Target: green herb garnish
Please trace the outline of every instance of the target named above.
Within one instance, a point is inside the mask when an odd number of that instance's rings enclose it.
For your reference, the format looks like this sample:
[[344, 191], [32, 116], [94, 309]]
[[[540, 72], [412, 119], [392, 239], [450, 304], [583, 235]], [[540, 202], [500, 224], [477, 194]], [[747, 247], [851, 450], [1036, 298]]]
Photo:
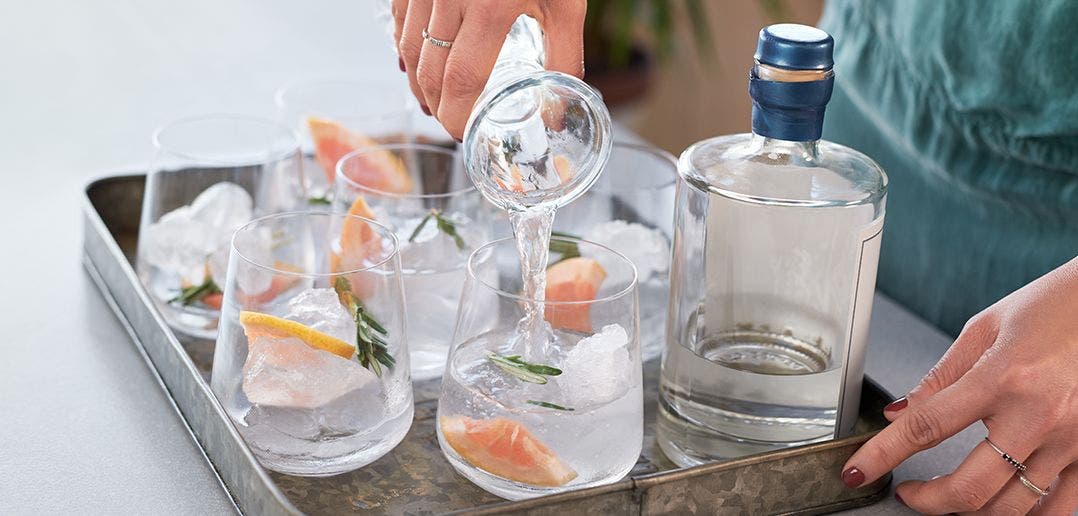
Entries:
[[325, 195], [320, 196], [308, 198], [308, 205], [331, 205], [332, 203], [330, 199]]
[[418, 236], [429, 220], [434, 219], [438, 229], [453, 239], [459, 249], [463, 251], [467, 247], [464, 240], [457, 231], [454, 223], [443, 216], [439, 210], [432, 208], [429, 213], [425, 216], [413, 231], [408, 239], [409, 242], [413, 242]]
[[361, 365], [370, 370], [380, 377], [382, 373], [381, 364], [388, 369], [392, 369], [396, 360], [389, 354], [387, 344], [383, 337], [389, 332], [367, 312], [364, 306], [354, 294], [347, 279], [343, 277], [337, 277], [334, 282], [334, 288], [341, 303], [353, 314], [357, 330], [357, 359]]
[[553, 403], [543, 401], [531, 400], [527, 400], [526, 403], [546, 408], [565, 411], [573, 411], [576, 409], [561, 406]]
[[580, 239], [577, 236], [562, 232], [552, 231], [549, 246], [549, 251], [553, 253], [557, 253], [561, 255], [557, 261], [550, 263], [552, 265], [564, 260], [581, 256], [578, 243], [564, 240], [554, 240], [555, 237], [575, 239]]
[[185, 288], [181, 290], [180, 294], [169, 300], [169, 303], [178, 302], [185, 306], [191, 305], [192, 303], [202, 301], [204, 297], [213, 294], [217, 294], [221, 293], [220, 288], [216, 285], [211, 276], [206, 276], [202, 284]]
[[504, 371], [514, 376], [523, 381], [539, 384], [547, 384], [547, 376], [556, 376], [562, 374], [561, 370], [547, 365], [537, 364], [533, 364], [523, 361], [519, 355], [505, 356], [493, 353], [489, 353], [487, 358]]

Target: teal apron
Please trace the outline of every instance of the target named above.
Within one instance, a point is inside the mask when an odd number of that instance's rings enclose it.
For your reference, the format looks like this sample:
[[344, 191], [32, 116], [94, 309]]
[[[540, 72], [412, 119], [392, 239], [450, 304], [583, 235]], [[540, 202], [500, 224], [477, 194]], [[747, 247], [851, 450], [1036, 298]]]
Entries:
[[878, 161], [890, 177], [886, 219], [877, 286], [885, 293], [945, 331], [957, 336], [967, 319], [1004, 296], [1078, 254], [1078, 0], [967, 2], [940, 0], [915, 0], [879, 2], [841, 0], [828, 2], [820, 26], [836, 38], [836, 85], [825, 119], [824, 138], [860, 150]]

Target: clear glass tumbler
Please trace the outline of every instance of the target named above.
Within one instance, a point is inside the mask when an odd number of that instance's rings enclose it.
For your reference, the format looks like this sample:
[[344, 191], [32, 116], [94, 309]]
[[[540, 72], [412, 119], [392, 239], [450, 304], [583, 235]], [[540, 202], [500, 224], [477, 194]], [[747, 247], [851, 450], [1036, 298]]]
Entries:
[[[339, 210], [371, 217], [392, 229], [400, 242], [403, 280], [409, 322], [409, 344], [413, 380], [423, 380], [442, 376], [465, 277], [466, 262], [472, 251], [491, 240], [491, 209], [468, 179], [458, 152], [440, 147], [417, 144], [399, 144], [360, 150], [347, 155], [339, 162], [334, 197]], [[392, 192], [369, 187], [357, 181], [371, 176], [380, 167], [406, 176], [409, 190]]]
[[307, 195], [298, 138], [294, 131], [267, 120], [237, 115], [209, 115], [178, 120], [159, 129], [153, 135], [155, 157], [147, 178], [141, 216], [136, 265], [139, 276], [171, 327], [180, 333], [210, 339], [215, 338], [228, 258], [228, 243], [234, 230], [257, 216], [292, 209]]
[[362, 467], [387, 453], [403, 439], [413, 420], [413, 406], [398, 246], [393, 231], [371, 220], [349, 215], [320, 212], [291, 212], [259, 218], [236, 231], [232, 242], [220, 329], [213, 362], [211, 387], [252, 451], [266, 468], [283, 473], [307, 476], [330, 476]]
[[[438, 437], [442, 451], [456, 470], [480, 487], [507, 499], [520, 499], [615, 482], [627, 474], [638, 460], [642, 445], [643, 407], [635, 267], [626, 257], [604, 246], [576, 239], [555, 238], [561, 249], [577, 249], [582, 256], [571, 257], [574, 253], [556, 253], [547, 275], [546, 299], [567, 299], [565, 293], [576, 293], [572, 300], [539, 302], [521, 296], [523, 278], [515, 239], [503, 239], [484, 245], [472, 254], [438, 407]], [[537, 313], [546, 338], [538, 340], [521, 325]]]
[[301, 136], [306, 163], [310, 170], [321, 170], [323, 174], [311, 173], [312, 192], [309, 201], [312, 207], [329, 204], [326, 194], [330, 191], [334, 180], [337, 161], [347, 153], [368, 146], [392, 143], [405, 143], [413, 140], [413, 122], [415, 103], [405, 82], [347, 77], [304, 79], [291, 82], [280, 88], [275, 96], [279, 122], [297, 130]]
[[556, 234], [575, 236], [610, 247], [629, 257], [637, 268], [640, 300], [642, 357], [646, 361], [660, 356], [665, 346], [666, 313], [668, 309], [670, 248], [673, 232], [675, 185], [677, 175], [676, 160], [671, 154], [651, 146], [616, 142], [603, 173], [593, 187], [572, 203], [559, 209], [554, 226]]

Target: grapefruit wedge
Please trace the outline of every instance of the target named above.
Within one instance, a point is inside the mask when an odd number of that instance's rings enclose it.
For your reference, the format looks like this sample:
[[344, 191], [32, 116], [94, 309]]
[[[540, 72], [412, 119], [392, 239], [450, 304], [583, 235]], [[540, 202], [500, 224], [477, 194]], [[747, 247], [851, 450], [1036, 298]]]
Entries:
[[413, 182], [402, 160], [389, 151], [378, 148], [377, 142], [363, 135], [350, 131], [335, 121], [313, 117], [308, 117], [307, 122], [315, 149], [315, 157], [323, 169], [330, 185], [334, 182], [338, 160], [354, 150], [371, 148], [375, 149], [350, 162], [344, 173], [350, 180], [373, 189], [394, 193], [409, 193], [413, 187]]
[[[329, 263], [331, 272], [341, 272], [361, 269], [365, 267], [367, 258], [376, 255], [381, 252], [381, 240], [376, 232], [367, 222], [351, 217], [346, 217], [342, 224], [341, 235], [338, 242], [339, 248], [330, 252]], [[368, 299], [373, 290], [373, 285], [365, 284], [363, 275], [353, 274], [348, 279], [354, 293], [361, 299]], [[374, 220], [374, 215], [361, 195], [354, 201], [347, 214]]]
[[564, 485], [577, 477], [577, 473], [563, 462], [546, 446], [541, 442], [521, 423], [504, 418], [484, 419], [474, 419], [462, 416], [446, 416], [440, 418], [440, 426], [444, 438], [457, 454], [472, 465], [494, 475], [514, 481], [536, 486], [555, 487]]
[[314, 348], [328, 352], [349, 360], [356, 353], [356, 347], [349, 343], [294, 321], [263, 313], [248, 311], [240, 311], [240, 322], [249, 341], [252, 342], [260, 337], [279, 338], [294, 337]]
[[572, 170], [573, 168], [571, 162], [563, 155], [558, 155], [553, 158], [553, 164], [556, 171], [562, 184], [569, 182], [572, 178], [573, 174]]
[[[595, 299], [601, 284], [607, 275], [597, 260], [584, 257], [576, 257], [560, 261], [549, 267], [546, 272], [546, 285], [545, 296], [547, 301], [571, 302], [590, 301]], [[546, 305], [545, 310], [545, 317], [550, 324], [556, 328], [586, 332], [591, 332], [591, 326], [589, 314], [590, 304], [583, 303], [568, 305]]]

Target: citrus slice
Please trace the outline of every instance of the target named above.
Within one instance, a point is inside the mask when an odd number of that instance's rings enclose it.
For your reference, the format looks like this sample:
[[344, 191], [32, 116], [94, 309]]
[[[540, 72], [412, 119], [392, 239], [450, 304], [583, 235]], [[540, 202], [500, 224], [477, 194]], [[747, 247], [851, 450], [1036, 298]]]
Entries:
[[409, 193], [413, 187], [413, 182], [403, 161], [391, 152], [379, 148], [377, 142], [366, 136], [350, 131], [335, 121], [313, 117], [308, 117], [307, 122], [315, 149], [315, 157], [323, 169], [330, 184], [335, 181], [336, 167], [339, 160], [352, 151], [370, 148], [376, 149], [354, 159], [344, 171], [345, 176], [359, 184], [382, 191], [394, 193]]
[[572, 176], [572, 165], [568, 158], [563, 155], [556, 155], [553, 160], [553, 164], [562, 184], [568, 183]]
[[[338, 241], [339, 249], [331, 252], [330, 260], [331, 272], [338, 272], [363, 268], [363, 263], [366, 258], [379, 252], [381, 248], [381, 242], [375, 230], [365, 221], [350, 217], [346, 217], [342, 224], [341, 235]], [[374, 215], [361, 195], [351, 204], [348, 214], [374, 220]]]
[[331, 353], [350, 360], [356, 351], [356, 347], [349, 343], [316, 330], [297, 322], [263, 313], [247, 311], [240, 311], [240, 322], [249, 341], [253, 341], [259, 337], [282, 338], [294, 337], [302, 341], [311, 347]]
[[[545, 297], [547, 301], [576, 302], [594, 300], [601, 285], [607, 274], [598, 261], [591, 258], [576, 257], [560, 261], [549, 267], [546, 272], [546, 284]], [[556, 328], [587, 332], [592, 331], [589, 314], [590, 304], [582, 303], [569, 305], [546, 305], [545, 310], [545, 318]]]
[[487, 472], [509, 480], [537, 486], [550, 487], [562, 486], [577, 477], [577, 473], [563, 462], [546, 446], [541, 442], [521, 423], [504, 418], [484, 419], [474, 419], [462, 416], [445, 416], [440, 418], [440, 426], [444, 438], [457, 454], [470, 464]]
[[223, 302], [223, 295], [220, 291], [215, 293], [207, 294], [202, 299], [202, 303], [208, 307], [215, 310], [221, 310]]
[[[361, 269], [365, 267], [367, 258], [377, 255], [381, 250], [381, 240], [373, 228], [365, 221], [350, 217], [346, 217], [342, 224], [341, 235], [338, 242], [339, 250], [331, 250], [329, 258], [330, 270], [334, 272], [341, 272]], [[374, 286], [365, 282], [363, 276], [354, 274], [347, 278], [354, 293], [361, 299], [368, 299], [373, 291]], [[354, 201], [347, 214], [374, 220], [374, 215], [361, 195]]]

